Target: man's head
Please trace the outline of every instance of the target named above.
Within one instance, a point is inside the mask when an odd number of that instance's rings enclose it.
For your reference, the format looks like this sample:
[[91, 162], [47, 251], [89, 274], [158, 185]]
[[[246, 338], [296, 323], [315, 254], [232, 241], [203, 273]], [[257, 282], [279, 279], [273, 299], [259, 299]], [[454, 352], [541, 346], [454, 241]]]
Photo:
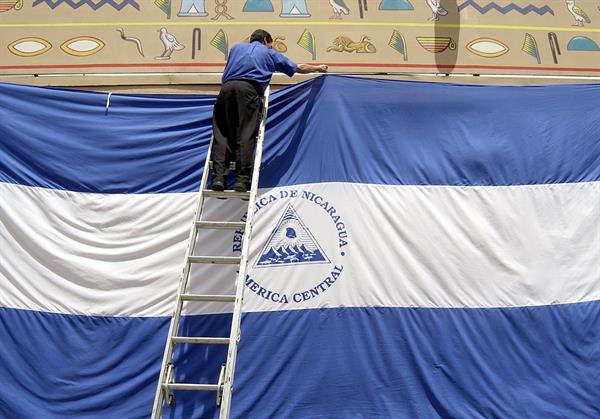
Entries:
[[266, 31], [261, 29], [256, 29], [252, 34], [250, 38], [250, 42], [259, 42], [271, 48], [272, 46], [273, 39], [271, 35]]

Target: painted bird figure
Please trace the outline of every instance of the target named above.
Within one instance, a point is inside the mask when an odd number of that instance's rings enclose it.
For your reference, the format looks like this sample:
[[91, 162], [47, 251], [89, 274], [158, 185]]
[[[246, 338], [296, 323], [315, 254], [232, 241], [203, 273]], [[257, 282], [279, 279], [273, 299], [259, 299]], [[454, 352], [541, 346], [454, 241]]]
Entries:
[[432, 12], [432, 17], [427, 19], [430, 21], [437, 21], [439, 20], [439, 16], [443, 16], [447, 15], [448, 12], [441, 5], [440, 0], [426, 0], [427, 4], [431, 8]]
[[587, 14], [579, 7], [575, 4], [575, 0], [566, 0], [566, 4], [569, 11], [574, 18], [576, 22], [573, 26], [580, 26], [580, 27], [584, 26], [584, 21], [589, 24], [591, 20]]
[[330, 17], [330, 19], [342, 19], [342, 14], [347, 15], [348, 15], [350, 10], [343, 0], [329, 0], [329, 2], [333, 10], [333, 16]]
[[185, 48], [179, 43], [173, 35], [167, 32], [166, 28], [162, 27], [159, 31], [160, 33], [159, 37], [165, 49], [163, 53], [158, 57], [154, 57], [157, 59], [163, 59], [165, 60], [170, 59], [171, 54], [175, 51], [179, 51]]

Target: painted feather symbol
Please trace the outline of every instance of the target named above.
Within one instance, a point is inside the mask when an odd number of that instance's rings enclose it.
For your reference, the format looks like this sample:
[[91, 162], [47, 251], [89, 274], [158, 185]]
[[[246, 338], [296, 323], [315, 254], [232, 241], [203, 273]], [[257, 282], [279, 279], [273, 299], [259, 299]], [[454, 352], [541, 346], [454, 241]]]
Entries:
[[407, 60], [408, 54], [407, 56], [406, 42], [404, 38], [401, 33], [396, 30], [394, 30], [390, 39], [388, 45], [394, 49], [402, 55], [405, 62]]
[[521, 50], [535, 58], [540, 65], [541, 61], [538, 48], [537, 43], [535, 39], [531, 34], [527, 33], [525, 35], [524, 43]]
[[228, 38], [226, 33], [221, 29], [220, 29], [211, 40], [210, 43], [211, 45], [224, 54], [225, 60], [227, 60], [228, 56]]
[[305, 29], [297, 43], [298, 45], [312, 54], [312, 59], [316, 61], [316, 43], [315, 38], [312, 32], [306, 29]]

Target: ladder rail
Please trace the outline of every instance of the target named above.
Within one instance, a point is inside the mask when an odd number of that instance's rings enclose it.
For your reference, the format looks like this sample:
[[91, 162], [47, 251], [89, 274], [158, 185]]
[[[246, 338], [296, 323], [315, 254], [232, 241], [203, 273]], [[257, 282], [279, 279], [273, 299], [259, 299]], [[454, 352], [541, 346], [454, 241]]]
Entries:
[[264, 104], [261, 123], [260, 123], [255, 153], [250, 195], [246, 220], [246, 226], [242, 245], [240, 265], [236, 281], [236, 300], [232, 318], [232, 322], [230, 334], [230, 343], [228, 347], [228, 351], [220, 410], [220, 419], [229, 419], [237, 352], [240, 335], [242, 308], [248, 260], [254, 215], [254, 209], [257, 197], [264, 138], [269, 102], [270, 89], [268, 85], [264, 95]]
[[177, 335], [184, 301], [180, 296], [186, 292], [190, 276], [191, 264], [189, 260], [194, 251], [198, 230], [196, 223], [201, 215], [204, 205], [204, 197], [203, 193], [208, 183], [210, 160], [214, 138], [212, 133], [207, 152], [206, 159], [200, 184], [200, 188], [193, 220], [188, 241], [188, 246], [184, 261], [184, 267], [180, 278], [178, 291], [175, 305], [168, 332], [157, 388], [155, 395], [151, 419], [161, 419], [164, 405], [164, 397], [163, 384], [166, 378], [167, 374], [168, 365], [171, 361], [175, 344], [172, 338]]

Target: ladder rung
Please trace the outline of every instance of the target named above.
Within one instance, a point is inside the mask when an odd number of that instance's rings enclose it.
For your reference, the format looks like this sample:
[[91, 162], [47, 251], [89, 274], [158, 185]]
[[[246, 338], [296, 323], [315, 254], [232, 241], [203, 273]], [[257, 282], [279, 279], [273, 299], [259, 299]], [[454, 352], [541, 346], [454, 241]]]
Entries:
[[176, 336], [172, 338], [172, 342], [179, 343], [202, 344], [225, 344], [225, 345], [229, 344], [230, 338], [204, 337], [190, 337]]
[[241, 260], [241, 257], [219, 256], [189, 256], [189, 263], [203, 263], [224, 264], [239, 264]]
[[190, 301], [213, 302], [235, 302], [236, 296], [234, 295], [204, 295], [186, 294], [182, 294], [181, 299], [185, 301]]
[[163, 384], [163, 388], [165, 388], [168, 390], [176, 390], [197, 391], [219, 391], [219, 385], [215, 384], [197, 384], [175, 383], [170, 384]]
[[250, 195], [250, 192], [236, 192], [232, 190], [219, 191], [205, 190], [203, 192], [205, 197], [224, 198], [234, 198], [249, 199]]
[[244, 229], [246, 224], [245, 222], [236, 222], [214, 221], [197, 221], [196, 224], [197, 228], [212, 229], [230, 229], [235, 230]]

